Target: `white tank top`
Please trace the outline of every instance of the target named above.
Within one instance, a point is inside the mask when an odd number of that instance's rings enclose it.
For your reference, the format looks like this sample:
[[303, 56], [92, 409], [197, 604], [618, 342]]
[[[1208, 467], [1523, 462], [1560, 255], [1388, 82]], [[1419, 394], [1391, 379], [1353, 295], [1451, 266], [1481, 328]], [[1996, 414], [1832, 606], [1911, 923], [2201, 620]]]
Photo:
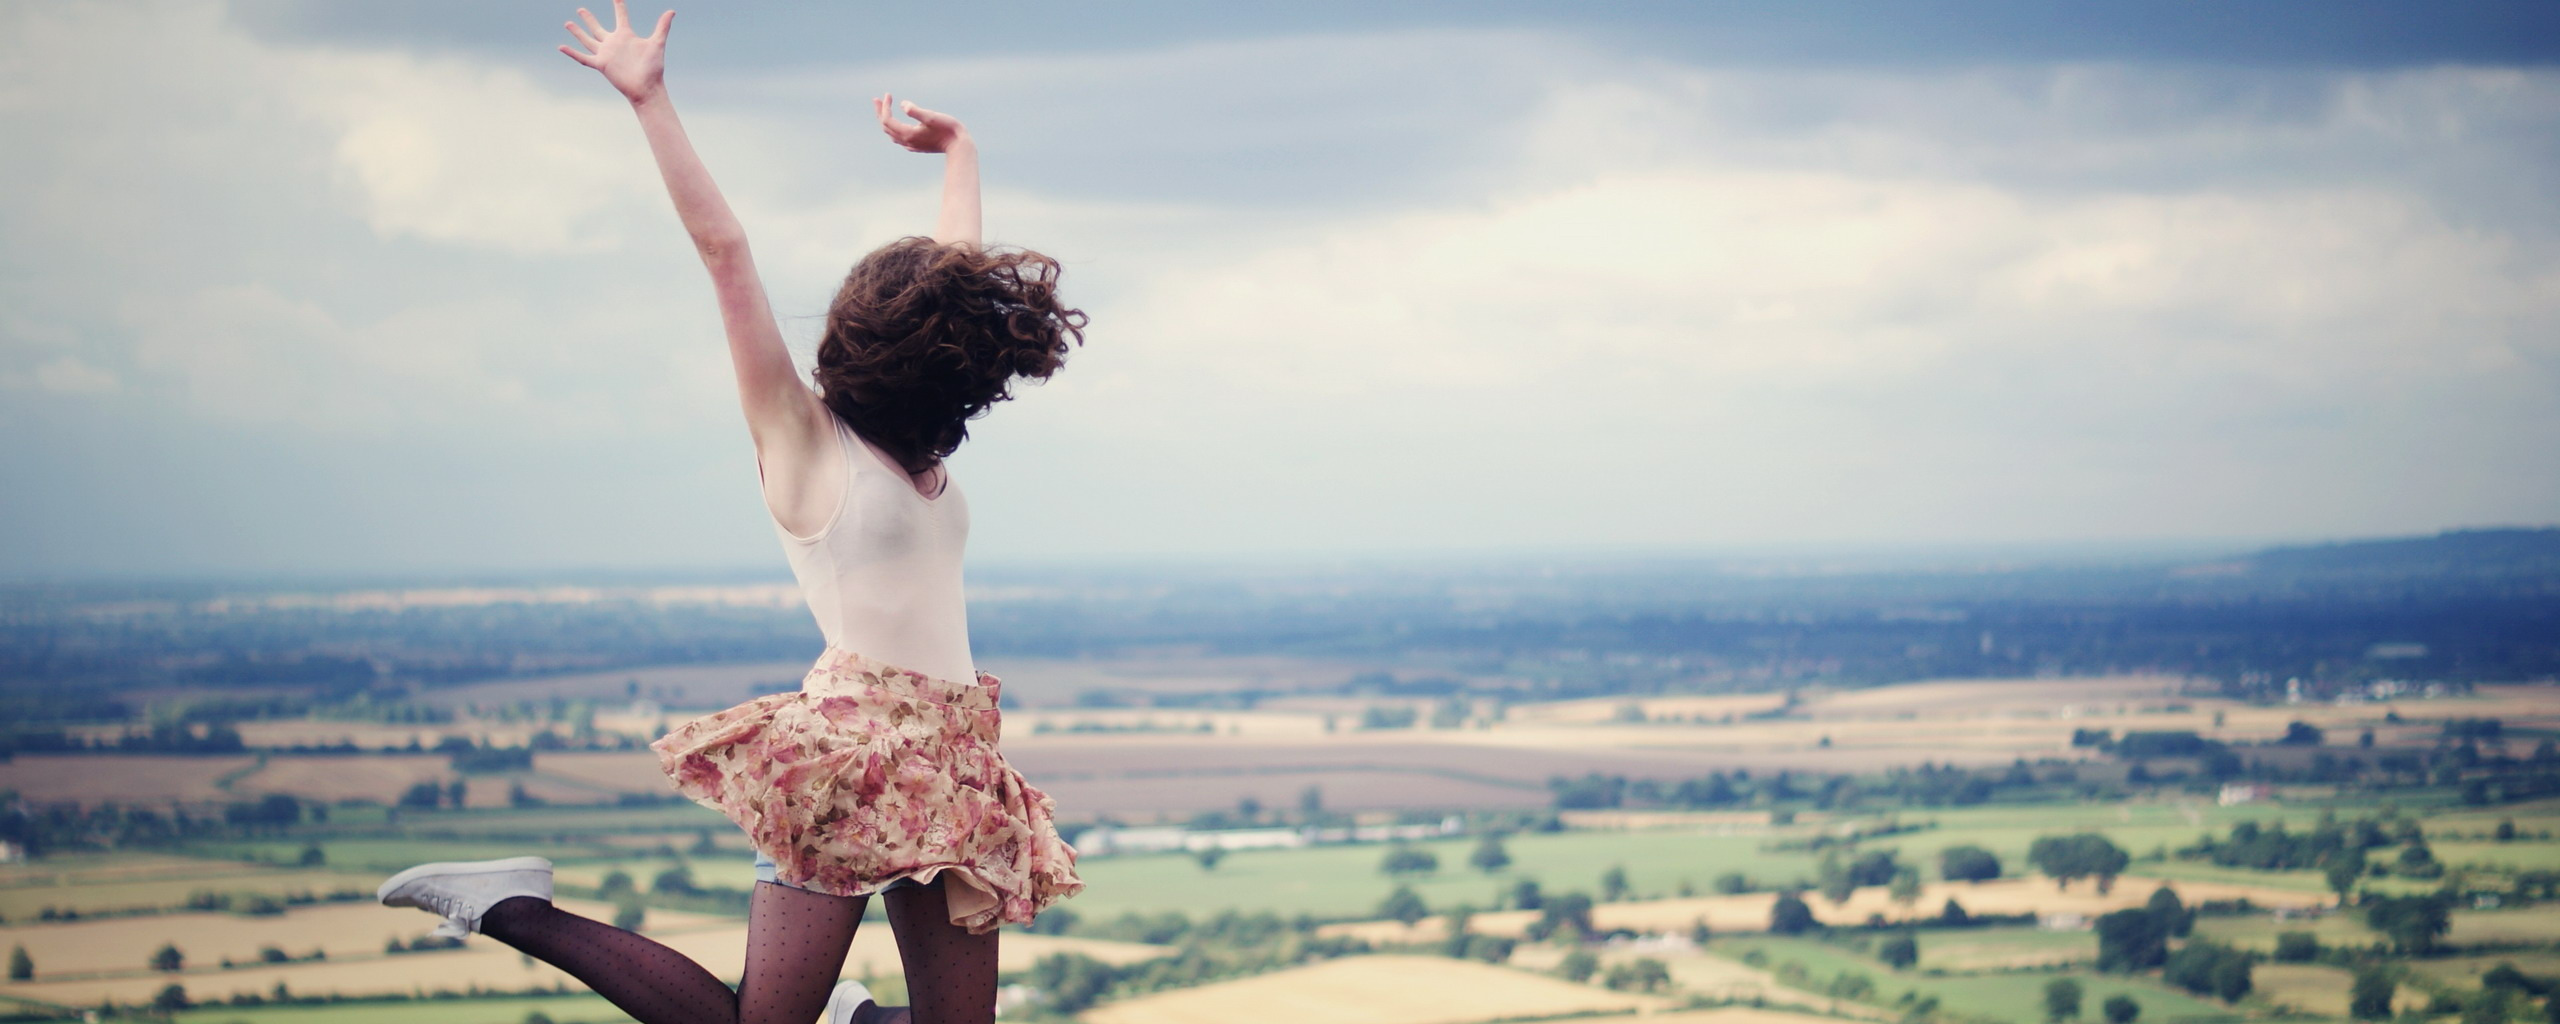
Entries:
[[941, 494], [930, 499], [918, 492], [907, 473], [858, 437], [838, 416], [828, 413], [845, 468], [845, 487], [834, 516], [809, 536], [796, 536], [775, 520], [775, 527], [799, 586], [828, 644], [882, 662], [944, 680], [970, 682], [977, 679], [968, 640], [961, 564], [969, 523], [965, 498], [946, 470]]

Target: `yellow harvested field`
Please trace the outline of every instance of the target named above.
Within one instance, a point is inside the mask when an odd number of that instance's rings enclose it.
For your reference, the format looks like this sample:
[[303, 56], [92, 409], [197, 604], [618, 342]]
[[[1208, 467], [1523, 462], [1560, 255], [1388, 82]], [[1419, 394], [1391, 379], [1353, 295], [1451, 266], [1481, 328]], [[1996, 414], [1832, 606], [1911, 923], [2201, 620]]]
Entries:
[[254, 764], [251, 756], [97, 755], [20, 754], [0, 765], [0, 789], [16, 789], [21, 799], [33, 804], [114, 802], [130, 804], [164, 804], [170, 801], [226, 801], [238, 798], [215, 785], [220, 778]]
[[1724, 1007], [1720, 1008], [1648, 1016], [1643, 1019], [1643, 1024], [1837, 1024], [1838, 1018], [1756, 1007]]
[[[298, 994], [368, 994], [515, 991], [560, 987], [574, 991], [584, 987], [562, 972], [485, 937], [474, 936], [463, 949], [385, 956], [377, 950], [367, 958], [221, 969], [190, 969], [177, 975], [142, 971], [111, 977], [15, 983], [0, 987], [0, 997], [17, 997], [64, 1005], [89, 1006], [108, 999], [123, 1003], [146, 1002], [166, 984], [180, 983], [194, 1001], [224, 999], [235, 993], [267, 994], [279, 981]], [[1116, 963], [1129, 963], [1164, 955], [1171, 950], [1137, 944], [1007, 933], [1000, 948], [1000, 970], [1024, 970], [1041, 957], [1068, 951]], [[733, 923], [711, 930], [659, 934], [657, 938], [726, 979], [736, 981], [744, 962], [748, 929]], [[846, 961], [844, 977], [896, 975], [901, 967], [891, 930], [876, 923], [859, 931]]]
[[429, 781], [445, 783], [458, 776], [446, 755], [421, 754], [417, 755], [321, 756], [274, 756], [265, 767], [239, 780], [233, 788], [243, 794], [285, 793], [312, 800], [331, 801], [365, 798], [394, 803], [412, 784]]
[[[1950, 897], [1972, 913], [2007, 914], [2031, 913], [2095, 915], [2144, 903], [2155, 889], [2166, 883], [2188, 903], [2246, 898], [2262, 907], [2324, 907], [2331, 901], [2327, 894], [2267, 887], [2183, 880], [2171, 882], [2125, 875], [2103, 896], [2085, 879], [2062, 892], [2042, 878], [2005, 879], [1987, 882], [1925, 885], [1920, 899], [1907, 906], [1893, 902], [1883, 887], [1860, 888], [1846, 903], [1836, 905], [1811, 893], [1805, 897], [1815, 916], [1828, 924], [1857, 924], [1879, 914], [1889, 920], [1935, 916]], [[1753, 894], [1609, 903], [1594, 907], [1593, 922], [1598, 929], [1658, 933], [1683, 931], [1702, 917], [1716, 933], [1751, 932], [1766, 929], [1776, 893]], [[1434, 916], [1409, 927], [1390, 920], [1326, 926], [1319, 934], [1356, 936], [1376, 943], [1435, 942], [1445, 933], [1445, 920]], [[1520, 936], [1538, 915], [1530, 910], [1480, 913], [1471, 917], [1470, 930], [1500, 936]]]
[[657, 755], [646, 751], [622, 752], [537, 753], [533, 765], [537, 773], [596, 787], [607, 792], [654, 793], [670, 792], [672, 788], [665, 774], [660, 770]]
[[[14, 924], [0, 928], [0, 944], [26, 946], [35, 961], [37, 982], [68, 976], [132, 972], [145, 968], [144, 958], [164, 944], [175, 944], [192, 967], [216, 966], [225, 958], [245, 964], [259, 959], [261, 948], [272, 945], [297, 958], [319, 949], [333, 961], [378, 956], [390, 938], [410, 942], [427, 934], [440, 920], [416, 909], [385, 907], [370, 900], [295, 907], [284, 915], [257, 916], [216, 913], [183, 913], [104, 918], [71, 922]], [[652, 909], [645, 929], [653, 934], [735, 927], [735, 919]], [[609, 921], [615, 909], [607, 904], [563, 899], [563, 909]]]
[[1668, 1004], [1660, 997], [1622, 993], [1504, 967], [1440, 957], [1381, 955], [1344, 958], [1262, 975], [1153, 994], [1088, 1010], [1082, 1017], [1091, 1024], [1221, 1024], [1246, 1020], [1322, 1021], [1331, 1024], [1446, 1024], [1591, 1013], [1652, 1011]]

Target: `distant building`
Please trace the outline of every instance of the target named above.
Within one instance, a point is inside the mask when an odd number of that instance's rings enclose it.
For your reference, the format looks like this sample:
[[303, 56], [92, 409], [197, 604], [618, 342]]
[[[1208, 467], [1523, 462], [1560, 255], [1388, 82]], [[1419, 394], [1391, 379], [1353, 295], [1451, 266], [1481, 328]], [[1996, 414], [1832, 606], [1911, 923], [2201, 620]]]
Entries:
[[2055, 912], [2042, 915], [2038, 918], [2038, 928], [2048, 931], [2079, 931], [2088, 930], [2091, 926], [2089, 917], [2084, 914], [2068, 912]]
[[1127, 827], [1097, 825], [1084, 831], [1073, 845], [1080, 856], [1092, 856], [1173, 851], [1185, 849], [1188, 830], [1177, 826]]
[[2221, 787], [2218, 798], [2218, 804], [2225, 807], [2251, 803], [2273, 801], [2275, 797], [2273, 787], [2262, 783], [2226, 783]]
[[21, 862], [25, 860], [27, 856], [26, 848], [17, 843], [0, 839], [0, 864]]

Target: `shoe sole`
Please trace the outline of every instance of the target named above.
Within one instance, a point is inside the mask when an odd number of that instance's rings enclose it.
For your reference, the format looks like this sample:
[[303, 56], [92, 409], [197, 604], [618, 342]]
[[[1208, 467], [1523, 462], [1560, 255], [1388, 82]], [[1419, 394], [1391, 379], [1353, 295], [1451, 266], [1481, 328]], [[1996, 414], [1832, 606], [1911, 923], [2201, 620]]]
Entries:
[[[864, 1003], [877, 1003], [872, 993], [857, 980], [840, 981], [836, 989], [831, 992], [829, 1000], [822, 1014], [821, 1024], [839, 1024], [850, 1021]], [[847, 1001], [849, 985], [851, 993], [858, 993], [858, 997], [853, 999], [850, 1006], [844, 1006], [839, 1017], [839, 1008]]]
[[553, 869], [552, 863], [544, 857], [528, 856], [485, 861], [465, 862], [435, 862], [418, 865], [393, 875], [377, 888], [377, 901], [386, 901], [393, 891], [419, 878], [436, 875], [457, 875], [533, 871], [549, 874]]

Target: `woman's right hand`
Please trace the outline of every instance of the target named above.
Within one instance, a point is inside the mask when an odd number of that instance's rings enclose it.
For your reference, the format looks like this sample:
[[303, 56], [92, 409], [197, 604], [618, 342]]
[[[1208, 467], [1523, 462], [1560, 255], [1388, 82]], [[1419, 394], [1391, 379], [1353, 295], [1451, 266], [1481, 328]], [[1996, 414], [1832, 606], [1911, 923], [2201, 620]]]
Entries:
[[674, 11], [663, 12], [651, 36], [639, 36], [630, 29], [626, 0], [614, 0], [615, 25], [608, 32], [586, 8], [576, 10], [585, 27], [571, 21], [563, 24], [586, 51], [564, 44], [558, 49], [583, 65], [599, 71], [620, 93], [635, 103], [663, 91], [664, 48]]

